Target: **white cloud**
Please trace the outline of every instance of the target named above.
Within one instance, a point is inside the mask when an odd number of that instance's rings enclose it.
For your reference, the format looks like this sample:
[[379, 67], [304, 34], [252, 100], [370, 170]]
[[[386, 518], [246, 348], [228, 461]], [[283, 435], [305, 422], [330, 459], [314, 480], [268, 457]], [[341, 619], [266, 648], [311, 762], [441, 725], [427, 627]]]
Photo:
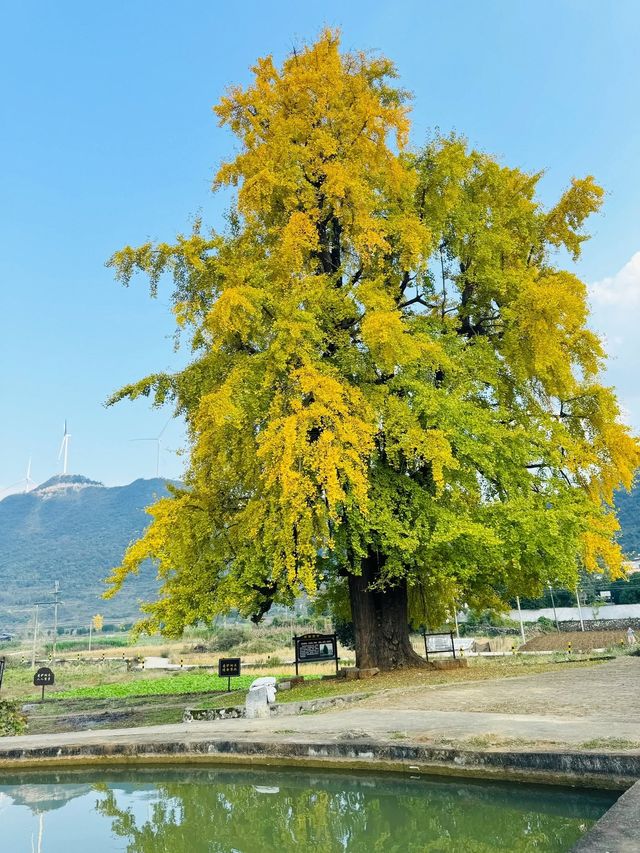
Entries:
[[640, 335], [638, 331], [638, 320], [640, 316], [640, 250], [614, 275], [602, 279], [589, 286], [591, 310], [590, 326], [602, 336], [609, 356], [604, 381], [616, 388], [624, 421], [640, 433], [640, 382], [638, 370], [640, 363]]
[[605, 278], [589, 286], [589, 294], [594, 305], [613, 306], [619, 306], [625, 308], [629, 308], [640, 305], [640, 251], [635, 253], [629, 261], [614, 276]]

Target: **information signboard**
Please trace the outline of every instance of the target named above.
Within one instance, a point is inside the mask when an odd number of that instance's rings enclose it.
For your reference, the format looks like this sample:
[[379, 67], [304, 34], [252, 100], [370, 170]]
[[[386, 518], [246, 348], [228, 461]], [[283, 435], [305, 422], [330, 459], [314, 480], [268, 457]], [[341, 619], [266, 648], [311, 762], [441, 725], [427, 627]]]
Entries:
[[423, 634], [424, 638], [426, 659], [428, 660], [430, 654], [448, 653], [452, 654], [454, 659], [456, 658], [455, 646], [452, 632], [428, 634], [425, 631]]
[[228, 690], [230, 690], [230, 681], [231, 677], [238, 677], [241, 673], [241, 658], [228, 658], [226, 659], [219, 659], [218, 666], [218, 676], [221, 678], [227, 677], [228, 681]]
[[337, 639], [336, 634], [317, 634], [313, 633], [294, 637], [295, 643], [295, 657], [296, 675], [298, 675], [298, 667], [300, 663], [321, 662], [334, 660], [336, 667], [336, 674], [338, 670]]
[[42, 699], [44, 702], [44, 696], [45, 686], [52, 686], [56, 680], [53, 672], [49, 667], [42, 667], [36, 671], [33, 682], [35, 686], [42, 686]]

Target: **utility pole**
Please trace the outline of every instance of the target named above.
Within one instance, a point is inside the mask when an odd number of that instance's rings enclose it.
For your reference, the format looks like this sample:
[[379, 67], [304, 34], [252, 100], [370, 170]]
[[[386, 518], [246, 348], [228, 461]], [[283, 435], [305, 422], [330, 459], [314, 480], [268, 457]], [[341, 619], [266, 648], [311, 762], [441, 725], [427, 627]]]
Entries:
[[53, 659], [56, 654], [57, 641], [58, 619], [59, 591], [59, 581], [55, 579], [53, 592], [54, 602], [54, 628], [52, 652]]
[[35, 604], [34, 621], [34, 631], [33, 642], [32, 657], [31, 668], [34, 669], [35, 667], [36, 650], [38, 629], [39, 608], [39, 604]]
[[585, 631], [581, 607], [580, 597], [578, 585], [577, 584], [575, 590], [576, 594], [576, 598], [578, 609], [579, 615], [579, 619], [581, 626], [581, 631]]
[[517, 606], [518, 611], [519, 615], [520, 629], [522, 641], [523, 645], [526, 641], [525, 633], [521, 609], [520, 600], [519, 596], [516, 596]]
[[557, 615], [554, 597], [553, 594], [553, 590], [551, 584], [548, 585], [550, 592], [552, 604], [554, 615], [555, 622], [558, 633], [560, 633], [560, 630]]

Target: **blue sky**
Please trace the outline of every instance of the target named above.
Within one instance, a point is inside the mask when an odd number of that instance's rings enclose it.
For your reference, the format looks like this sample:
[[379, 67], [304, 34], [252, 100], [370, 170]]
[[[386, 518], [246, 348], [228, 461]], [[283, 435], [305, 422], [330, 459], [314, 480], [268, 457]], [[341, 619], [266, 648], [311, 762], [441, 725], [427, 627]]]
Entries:
[[[593, 326], [606, 336], [612, 356], [608, 378], [618, 389], [628, 419], [640, 432], [639, 335], [635, 327], [640, 310], [640, 166], [639, 56], [640, 4], [634, 0], [503, 0], [324, 2], [225, 2], [142, 0], [99, 2], [0, 0], [2, 23], [0, 34], [0, 393], [0, 488], [21, 479], [32, 456], [32, 477], [40, 482], [60, 469], [57, 457], [65, 417], [70, 422], [70, 469], [113, 485], [155, 474], [155, 445], [130, 439], [158, 435], [168, 416], [140, 401], [106, 409], [103, 401], [117, 386], [153, 371], [175, 367], [184, 357], [173, 353], [167, 291], [151, 302], [141, 280], [127, 291], [115, 283], [104, 262], [116, 248], [153, 239], [172, 239], [200, 211], [211, 224], [219, 224], [222, 205], [209, 191], [216, 165], [232, 151], [233, 139], [216, 125], [211, 109], [228, 84], [246, 82], [255, 57], [271, 52], [278, 59], [326, 25], [342, 27], [345, 48], [378, 49], [396, 61], [403, 85], [414, 93], [412, 142], [418, 146], [432, 127], [464, 133], [474, 144], [526, 170], [544, 169], [542, 197], [551, 203], [573, 175], [594, 174], [607, 190], [605, 210], [591, 224], [593, 235], [576, 270], [592, 286]], [[173, 453], [163, 450], [161, 474], [178, 477], [182, 465]], [[167, 449], [180, 447], [181, 428], [171, 422], [163, 437]]]

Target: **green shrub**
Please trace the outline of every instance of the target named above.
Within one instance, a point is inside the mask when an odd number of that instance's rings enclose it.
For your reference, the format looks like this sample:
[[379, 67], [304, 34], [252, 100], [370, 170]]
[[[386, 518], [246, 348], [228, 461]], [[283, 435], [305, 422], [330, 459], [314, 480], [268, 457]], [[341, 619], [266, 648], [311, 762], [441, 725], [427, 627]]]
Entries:
[[24, 733], [27, 728], [27, 722], [26, 718], [22, 713], [19, 704], [16, 702], [5, 700], [0, 700], [0, 736], [18, 735]]
[[[469, 609], [466, 616], [466, 621], [460, 622], [459, 629], [460, 636], [472, 636], [480, 634], [486, 636], [493, 637], [506, 636], [518, 633], [519, 629], [518, 623], [507, 616], [490, 609], [480, 610]], [[451, 630], [452, 625], [446, 629]]]
[[212, 651], [220, 651], [225, 652], [249, 640], [250, 640], [250, 632], [241, 628], [226, 628], [220, 630], [214, 634], [208, 645]]

